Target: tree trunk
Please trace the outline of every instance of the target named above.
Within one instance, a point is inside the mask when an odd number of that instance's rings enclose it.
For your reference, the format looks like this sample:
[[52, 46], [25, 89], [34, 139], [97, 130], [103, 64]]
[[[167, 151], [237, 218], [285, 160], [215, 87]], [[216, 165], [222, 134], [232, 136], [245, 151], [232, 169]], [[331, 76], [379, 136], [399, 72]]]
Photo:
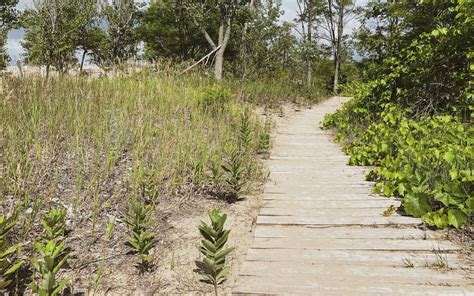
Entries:
[[336, 53], [334, 56], [334, 74], [333, 87], [333, 91], [336, 95], [338, 92], [339, 74], [340, 63], [340, 59]]
[[308, 29], [307, 38], [307, 45], [306, 45], [308, 50], [307, 55], [307, 86], [311, 88], [312, 82], [312, 66], [313, 68], [312, 58], [313, 50], [312, 45], [313, 39], [312, 41], [313, 13], [312, 1], [308, 1], [307, 6], [308, 14], [308, 18], [307, 31]]
[[231, 30], [231, 18], [228, 16], [225, 20], [225, 16], [221, 16], [221, 24], [219, 28], [218, 45], [220, 47], [216, 54], [215, 61], [214, 71], [214, 75], [216, 80], [221, 80], [223, 76], [223, 72], [224, 54], [228, 43], [230, 38]]
[[224, 54], [224, 50], [222, 46], [217, 52], [215, 57], [214, 74], [216, 80], [221, 80], [223, 75], [223, 70]]
[[85, 59], [87, 52], [87, 50], [84, 50], [82, 55], [80, 67], [80, 73], [81, 75], [83, 71], [83, 67]]
[[338, 88], [339, 79], [341, 52], [341, 45], [344, 27], [344, 23], [345, 7], [344, 3], [340, 2], [338, 8], [337, 15], [338, 19], [337, 20], [337, 35], [335, 47], [334, 62], [334, 78], [333, 91], [334, 93], [338, 93], [339, 87]]

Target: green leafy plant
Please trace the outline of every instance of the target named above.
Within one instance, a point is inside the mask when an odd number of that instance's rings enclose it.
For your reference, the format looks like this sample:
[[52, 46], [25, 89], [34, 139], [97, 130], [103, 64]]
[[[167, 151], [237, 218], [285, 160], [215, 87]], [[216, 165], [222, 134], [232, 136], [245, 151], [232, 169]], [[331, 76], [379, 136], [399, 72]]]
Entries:
[[220, 157], [219, 155], [219, 157], [215, 157], [210, 160], [208, 164], [208, 178], [210, 182], [210, 185], [216, 187], [221, 183], [222, 175], [223, 175], [222, 168], [222, 161]]
[[150, 251], [154, 246], [155, 242], [155, 233], [148, 229], [154, 224], [154, 220], [150, 217], [151, 205], [145, 205], [137, 200], [133, 200], [128, 213], [126, 217], [125, 222], [128, 226], [132, 236], [128, 237], [127, 241], [133, 249], [140, 260], [140, 271], [148, 271], [152, 265], [153, 257]]
[[216, 113], [220, 113], [225, 110], [226, 107], [232, 98], [232, 93], [230, 89], [220, 84], [215, 84], [210, 86], [204, 87], [201, 91], [201, 95], [198, 104], [204, 111]]
[[43, 228], [46, 233], [45, 238], [47, 240], [56, 240], [64, 236], [65, 231], [66, 227], [65, 221], [66, 217], [66, 210], [62, 208], [60, 209], [52, 209], [45, 214], [41, 222], [40, 222]]
[[69, 255], [63, 240], [66, 227], [65, 223], [66, 215], [66, 211], [63, 209], [53, 209], [45, 214], [41, 223], [46, 234], [42, 241], [43, 242], [35, 242], [34, 245], [35, 249], [39, 252], [40, 256], [36, 258], [30, 258], [31, 263], [39, 274], [38, 282], [34, 282], [29, 285], [33, 292], [37, 293], [42, 296], [51, 296], [58, 295], [66, 286], [69, 282], [69, 279], [57, 280], [57, 274], [67, 261]]
[[356, 123], [363, 120], [351, 118], [359, 112], [357, 117], [369, 111], [361, 106], [364, 102], [357, 99], [354, 103], [349, 104], [342, 110], [324, 121], [325, 128], [337, 127], [340, 140], [348, 141], [344, 149], [350, 156], [349, 164], [377, 166], [366, 177], [375, 182], [374, 193], [403, 198], [403, 210], [414, 217], [420, 217], [426, 222], [442, 229], [448, 225], [458, 228], [467, 223], [474, 212], [474, 176], [472, 165], [474, 161], [474, 128], [461, 122], [461, 118], [450, 115], [429, 116], [418, 119], [410, 118], [410, 109], [404, 109], [392, 103], [382, 104], [381, 109], [364, 128], [359, 128]]
[[265, 122], [264, 130], [259, 134], [259, 138], [258, 147], [259, 153], [264, 154], [268, 154], [269, 151], [271, 147], [270, 131], [271, 129], [271, 121], [267, 119]]
[[244, 163], [244, 157], [242, 152], [236, 147], [232, 147], [225, 150], [225, 157], [223, 162], [222, 167], [225, 173], [225, 182], [228, 188], [229, 194], [232, 199], [237, 199], [243, 188], [244, 182], [244, 174], [245, 170]]
[[16, 222], [12, 217], [8, 218], [0, 214], [0, 292], [6, 292], [12, 286], [13, 282], [13, 276], [23, 263], [23, 260], [17, 260], [16, 253], [20, 247], [20, 244], [16, 244], [12, 245], [11, 244], [7, 237], [10, 230], [15, 226]]
[[140, 171], [138, 186], [139, 193], [142, 199], [152, 202], [156, 202], [158, 198], [159, 193], [159, 189], [157, 183], [156, 176], [153, 170], [145, 169], [144, 169]]
[[242, 151], [246, 151], [247, 153], [250, 148], [252, 141], [252, 129], [250, 117], [250, 114], [247, 108], [241, 115], [240, 119], [239, 138], [239, 144], [241, 148]]
[[35, 242], [35, 247], [42, 257], [38, 258], [31, 258], [31, 262], [32, 264], [40, 275], [40, 279], [38, 283], [31, 283], [30, 286], [33, 292], [37, 293], [41, 296], [51, 296], [58, 295], [66, 286], [69, 282], [69, 279], [64, 279], [58, 282], [56, 278], [58, 272], [66, 262], [68, 257], [65, 250], [65, 245], [63, 241], [59, 243], [53, 240], [49, 240], [42, 243]]
[[203, 221], [201, 223], [198, 227], [200, 233], [203, 238], [201, 244], [198, 248], [200, 252], [204, 255], [202, 272], [213, 285], [214, 287], [215, 295], [217, 295], [217, 286], [224, 281], [230, 270], [230, 266], [226, 266], [226, 256], [233, 251], [234, 248], [226, 248], [226, 245], [230, 231], [224, 229], [224, 225], [227, 218], [227, 214], [221, 214], [219, 209], [215, 208], [209, 212], [209, 217], [211, 221], [211, 225], [209, 225]]

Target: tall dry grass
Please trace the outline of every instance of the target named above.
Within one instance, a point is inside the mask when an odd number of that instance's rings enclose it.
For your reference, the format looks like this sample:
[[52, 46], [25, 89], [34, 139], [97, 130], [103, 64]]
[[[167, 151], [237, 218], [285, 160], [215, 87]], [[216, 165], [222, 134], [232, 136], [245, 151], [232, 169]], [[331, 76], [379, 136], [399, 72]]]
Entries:
[[[225, 151], [238, 146], [241, 121], [248, 105], [236, 99], [232, 91], [227, 87], [218, 85], [197, 75], [175, 76], [143, 73], [126, 77], [88, 79], [79, 77], [59, 77], [47, 81], [41, 78], [1, 78], [0, 133], [1, 204], [3, 212], [27, 213], [29, 221], [43, 208], [56, 204], [66, 207], [75, 221], [90, 219], [94, 221], [101, 213], [122, 203], [123, 199], [133, 196], [154, 202], [163, 195], [182, 196], [204, 191], [226, 196], [226, 177], [221, 165], [226, 159]], [[268, 128], [254, 113], [250, 118], [251, 142], [242, 157], [245, 161], [245, 179], [251, 181], [261, 178], [257, 155]], [[25, 222], [22, 227], [25, 236], [30, 230], [30, 222]]]

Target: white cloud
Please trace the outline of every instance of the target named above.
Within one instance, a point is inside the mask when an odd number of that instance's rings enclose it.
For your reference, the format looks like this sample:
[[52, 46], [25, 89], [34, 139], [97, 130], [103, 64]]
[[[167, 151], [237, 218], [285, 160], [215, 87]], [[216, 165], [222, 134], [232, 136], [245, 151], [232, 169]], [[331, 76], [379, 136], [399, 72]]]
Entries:
[[23, 40], [24, 32], [24, 31], [20, 29], [16, 29], [9, 32], [6, 46], [7, 52], [10, 57], [13, 64], [16, 63], [17, 60], [21, 59], [21, 55], [25, 52], [21, 45], [21, 41]]

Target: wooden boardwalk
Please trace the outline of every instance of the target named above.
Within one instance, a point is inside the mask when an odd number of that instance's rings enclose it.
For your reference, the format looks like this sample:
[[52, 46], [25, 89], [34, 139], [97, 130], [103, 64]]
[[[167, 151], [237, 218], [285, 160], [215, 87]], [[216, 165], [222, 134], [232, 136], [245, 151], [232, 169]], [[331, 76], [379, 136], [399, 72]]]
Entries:
[[455, 253], [459, 247], [441, 238], [439, 233], [423, 230], [421, 220], [395, 213], [386, 218], [382, 213], [392, 205], [398, 206], [400, 201], [370, 194], [373, 183], [365, 181], [365, 168], [346, 166], [348, 158], [341, 151], [341, 147], [334, 143], [330, 135], [318, 127], [326, 114], [334, 112], [347, 99], [334, 97], [311, 109], [300, 112], [293, 116], [282, 126], [277, 134], [269, 163], [270, 179], [264, 190], [264, 203], [257, 220], [253, 242], [240, 269], [237, 284], [233, 290], [233, 294], [245, 294], [368, 295], [390, 294], [395, 295], [474, 295], [472, 280], [465, 278], [466, 268]]

